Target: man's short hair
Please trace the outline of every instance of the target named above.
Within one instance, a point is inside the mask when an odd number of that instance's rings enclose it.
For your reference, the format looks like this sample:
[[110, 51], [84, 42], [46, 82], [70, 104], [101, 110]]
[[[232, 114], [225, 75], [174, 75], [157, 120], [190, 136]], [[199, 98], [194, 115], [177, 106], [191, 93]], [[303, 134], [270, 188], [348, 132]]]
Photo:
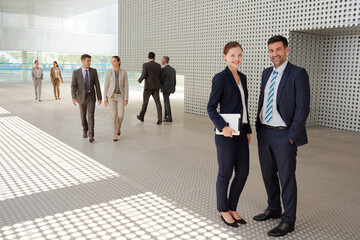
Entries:
[[154, 59], [155, 57], [155, 53], [153, 52], [149, 52], [148, 57], [150, 59]]
[[89, 59], [93, 58], [91, 56], [87, 54], [83, 54], [81, 57], [81, 60], [85, 60], [87, 58], [91, 58]]
[[169, 57], [167, 56], [163, 56], [163, 60], [164, 59], [166, 63], [169, 63]]
[[284, 48], [287, 48], [288, 46], [288, 42], [287, 38], [280, 35], [278, 35], [271, 37], [268, 41], [268, 45], [273, 44], [271, 43], [280, 42], [280, 40], [283, 44]]
[[38, 63], [38, 60], [35, 60], [34, 63], [35, 65], [37, 61]]

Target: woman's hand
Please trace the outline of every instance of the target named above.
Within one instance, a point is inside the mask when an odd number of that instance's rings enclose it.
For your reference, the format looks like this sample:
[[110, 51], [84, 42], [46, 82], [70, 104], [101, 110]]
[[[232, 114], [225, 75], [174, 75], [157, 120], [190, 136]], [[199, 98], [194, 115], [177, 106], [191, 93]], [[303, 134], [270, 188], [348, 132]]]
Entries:
[[128, 102], [128, 100], [124, 100], [124, 106], [127, 106]]
[[225, 126], [222, 130], [223, 133], [225, 137], [229, 137], [231, 138], [234, 136], [231, 134], [236, 133], [236, 131], [227, 126]]
[[104, 104], [106, 108], [107, 107], [108, 101], [106, 100], [104, 100]]
[[251, 138], [249, 133], [247, 134], [248, 144], [252, 143], [251, 142]]

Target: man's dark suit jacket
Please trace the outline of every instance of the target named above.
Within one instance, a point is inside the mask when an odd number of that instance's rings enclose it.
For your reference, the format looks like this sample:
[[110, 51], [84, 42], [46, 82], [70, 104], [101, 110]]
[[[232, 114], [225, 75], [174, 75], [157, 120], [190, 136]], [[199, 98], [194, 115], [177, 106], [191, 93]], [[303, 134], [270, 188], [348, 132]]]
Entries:
[[[84, 79], [82, 71], [82, 68], [80, 68], [74, 71], [73, 72], [72, 78], [71, 89], [72, 99], [77, 99], [79, 104], [80, 104], [84, 103], [85, 99], [85, 88]], [[90, 95], [94, 102], [95, 100], [96, 102], [96, 97], [97, 95], [97, 100], [102, 100], [102, 97], [101, 90], [98, 78], [97, 70], [93, 68], [89, 68], [90, 91]], [[96, 94], [95, 96], [95, 88], [96, 90]]]
[[[278, 112], [288, 128], [288, 138], [290, 139], [298, 146], [305, 145], [308, 141], [305, 127], [305, 123], [310, 111], [310, 90], [309, 77], [305, 69], [294, 65], [288, 62], [280, 82], [278, 89], [276, 103]], [[273, 66], [264, 70], [262, 76], [261, 91], [259, 100], [256, 124], [257, 131], [262, 125], [259, 115], [263, 105], [264, 99], [264, 90], [267, 82], [273, 70]]]
[[[243, 116], [243, 109], [240, 90], [234, 78], [232, 73], [227, 66], [223, 71], [215, 75], [212, 81], [212, 88], [207, 107], [207, 110], [210, 118], [213, 122], [216, 128], [221, 132], [224, 127], [229, 125], [220, 115], [217, 111], [218, 104], [220, 104], [220, 113], [241, 113], [241, 123], [243, 117], [247, 117], [248, 124], [244, 125], [244, 130], [247, 134], [252, 132], [249, 119], [249, 115]], [[246, 106], [248, 101], [247, 81], [245, 75], [238, 71], [245, 96]], [[248, 109], [247, 105], [246, 108]], [[248, 110], [247, 113], [250, 111]]]
[[174, 68], [169, 65], [166, 65], [165, 67], [161, 69], [161, 89], [163, 93], [173, 93], [175, 92], [176, 82], [176, 72]]
[[161, 75], [161, 65], [157, 63], [154, 61], [150, 61], [148, 62], [143, 64], [142, 71], [142, 73], [138, 81], [141, 83], [143, 79], [144, 80], [145, 78], [145, 89], [160, 89], [161, 87], [160, 81]]

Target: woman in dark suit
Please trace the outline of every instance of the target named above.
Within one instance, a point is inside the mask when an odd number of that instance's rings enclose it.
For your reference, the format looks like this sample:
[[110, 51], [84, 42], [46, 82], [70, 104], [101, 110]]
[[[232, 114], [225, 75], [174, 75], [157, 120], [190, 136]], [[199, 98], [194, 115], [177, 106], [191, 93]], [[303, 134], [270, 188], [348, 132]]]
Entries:
[[[248, 92], [247, 87], [246, 76], [237, 70], [243, 59], [242, 54], [243, 51], [241, 45], [237, 42], [230, 42], [225, 45], [223, 52], [223, 56], [227, 63], [227, 67], [221, 72], [216, 74], [212, 81], [212, 88], [207, 108], [208, 113], [215, 126], [224, 135], [215, 135], [215, 142], [217, 150], [217, 157], [219, 168], [216, 186], [217, 202], [217, 209], [222, 220], [228, 225], [234, 227], [238, 227], [238, 224], [246, 224], [246, 221], [240, 217], [236, 210], [240, 195], [246, 182], [249, 171], [249, 149], [251, 128], [249, 122], [249, 117], [247, 109]], [[226, 113], [241, 114], [241, 118], [239, 123], [239, 127], [240, 135], [232, 136], [235, 131], [228, 126], [228, 124], [217, 111], [217, 108], [220, 103], [220, 113]], [[229, 195], [228, 192], [228, 186], [234, 170], [235, 170], [235, 175], [231, 185]]]

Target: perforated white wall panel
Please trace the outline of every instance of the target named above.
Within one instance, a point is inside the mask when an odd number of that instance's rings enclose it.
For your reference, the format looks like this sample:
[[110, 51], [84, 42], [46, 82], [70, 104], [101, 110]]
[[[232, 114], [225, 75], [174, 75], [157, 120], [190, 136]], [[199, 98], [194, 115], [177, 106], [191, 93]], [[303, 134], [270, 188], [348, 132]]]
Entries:
[[[246, 0], [200, 1], [184, 0], [180, 1], [170, 0], [149, 1], [145, 0], [119, 0], [119, 54], [122, 60], [122, 66], [129, 71], [141, 71], [142, 63], [147, 62], [147, 54], [150, 50], [156, 53], [158, 63], [163, 55], [170, 56], [170, 64], [176, 69], [177, 73], [185, 76], [184, 110], [189, 113], [207, 115], [206, 108], [211, 86], [212, 77], [226, 66], [222, 56], [222, 48], [229, 41], [240, 41], [244, 50], [244, 59], [240, 69], [248, 78], [249, 100], [249, 110], [252, 124], [255, 120], [262, 70], [271, 65], [267, 52], [267, 39], [274, 35], [281, 34], [290, 39], [290, 49], [289, 60], [301, 66], [306, 67], [311, 77], [312, 96], [311, 109], [308, 125], [318, 125], [360, 131], [359, 106], [359, 48], [360, 4], [358, 0], [266, 0], [262, 1]], [[341, 29], [352, 28], [352, 33], [343, 34]], [[345, 54], [349, 59], [343, 61]]]
[[290, 37], [292, 52], [290, 59], [296, 64], [303, 66], [308, 70], [311, 80], [312, 99], [311, 100], [311, 111], [310, 116], [307, 122], [308, 125], [318, 125], [331, 127], [355, 131], [360, 131], [359, 120], [360, 122], [360, 73], [359, 69], [360, 65], [359, 61], [360, 45], [360, 27], [353, 27], [351, 28], [344, 28], [340, 31], [332, 29], [325, 32], [321, 30], [304, 32], [291, 32]]

